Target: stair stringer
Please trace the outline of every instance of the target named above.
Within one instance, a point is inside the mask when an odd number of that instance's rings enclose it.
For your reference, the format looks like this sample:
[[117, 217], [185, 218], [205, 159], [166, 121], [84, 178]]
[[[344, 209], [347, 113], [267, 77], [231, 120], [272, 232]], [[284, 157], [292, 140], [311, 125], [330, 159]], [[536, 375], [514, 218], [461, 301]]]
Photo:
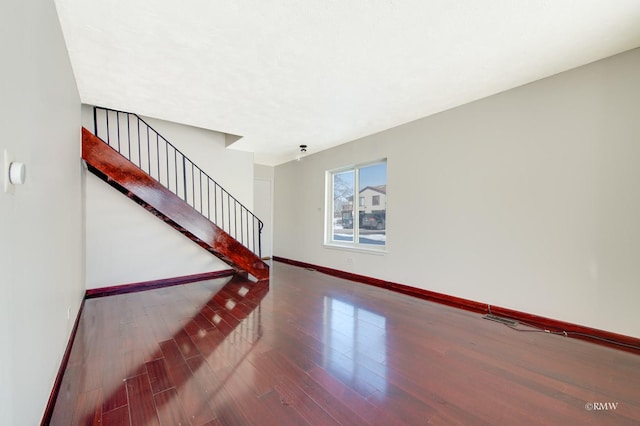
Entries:
[[86, 162], [90, 171], [100, 178], [211, 253], [237, 270], [249, 273], [258, 280], [269, 279], [269, 266], [254, 253], [197, 211], [182, 199], [169, 190], [86, 129], [82, 128], [82, 157]]

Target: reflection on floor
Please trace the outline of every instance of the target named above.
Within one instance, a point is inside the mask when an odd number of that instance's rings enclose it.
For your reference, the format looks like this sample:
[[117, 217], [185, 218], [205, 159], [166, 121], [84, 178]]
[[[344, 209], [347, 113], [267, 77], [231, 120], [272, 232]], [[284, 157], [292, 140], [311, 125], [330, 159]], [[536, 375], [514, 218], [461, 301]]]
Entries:
[[[239, 278], [214, 280], [136, 293], [87, 300], [51, 423], [57, 425], [80, 424], [126, 425], [329, 424], [640, 424], [640, 356], [574, 339], [540, 333], [519, 333], [475, 314], [277, 262], [272, 265], [270, 282], [257, 284]], [[617, 403], [613, 405], [588, 405], [597, 403]], [[607, 410], [585, 409], [596, 406]]]
[[323, 365], [333, 376], [355, 388], [365, 388], [369, 386], [382, 392], [386, 393], [386, 318], [347, 302], [335, 298], [325, 297], [324, 342], [327, 342], [323, 355]]

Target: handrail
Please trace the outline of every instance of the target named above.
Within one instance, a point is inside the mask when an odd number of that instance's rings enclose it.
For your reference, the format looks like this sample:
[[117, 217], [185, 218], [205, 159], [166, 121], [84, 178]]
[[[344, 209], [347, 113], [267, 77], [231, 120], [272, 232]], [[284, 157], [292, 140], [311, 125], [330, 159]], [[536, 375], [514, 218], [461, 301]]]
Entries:
[[102, 107], [94, 107], [94, 134], [150, 176], [186, 202], [197, 211], [257, 255], [261, 257], [261, 237], [263, 222], [233, 196], [151, 126], [136, 114]]

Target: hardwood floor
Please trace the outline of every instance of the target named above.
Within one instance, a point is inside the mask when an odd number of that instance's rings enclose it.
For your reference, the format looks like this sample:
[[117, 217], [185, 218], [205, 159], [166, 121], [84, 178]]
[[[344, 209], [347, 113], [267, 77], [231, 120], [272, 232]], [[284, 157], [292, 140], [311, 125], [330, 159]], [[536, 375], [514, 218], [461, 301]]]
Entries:
[[276, 262], [270, 282], [250, 283], [237, 277], [213, 280], [141, 292], [87, 300], [52, 418], [52, 424], [163, 425], [411, 424], [546, 424], [596, 424], [635, 425], [640, 423], [640, 355], [546, 333], [518, 332], [498, 323], [484, 320], [480, 315]]

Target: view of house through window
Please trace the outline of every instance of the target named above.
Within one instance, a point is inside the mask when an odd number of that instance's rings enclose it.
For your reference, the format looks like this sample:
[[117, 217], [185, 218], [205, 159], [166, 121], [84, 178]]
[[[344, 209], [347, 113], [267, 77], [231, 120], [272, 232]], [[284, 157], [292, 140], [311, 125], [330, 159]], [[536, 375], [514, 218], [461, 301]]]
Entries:
[[357, 246], [367, 245], [372, 246], [386, 246], [386, 160], [344, 170], [330, 172], [331, 196], [329, 201], [328, 211], [332, 213], [328, 238], [329, 242]]

